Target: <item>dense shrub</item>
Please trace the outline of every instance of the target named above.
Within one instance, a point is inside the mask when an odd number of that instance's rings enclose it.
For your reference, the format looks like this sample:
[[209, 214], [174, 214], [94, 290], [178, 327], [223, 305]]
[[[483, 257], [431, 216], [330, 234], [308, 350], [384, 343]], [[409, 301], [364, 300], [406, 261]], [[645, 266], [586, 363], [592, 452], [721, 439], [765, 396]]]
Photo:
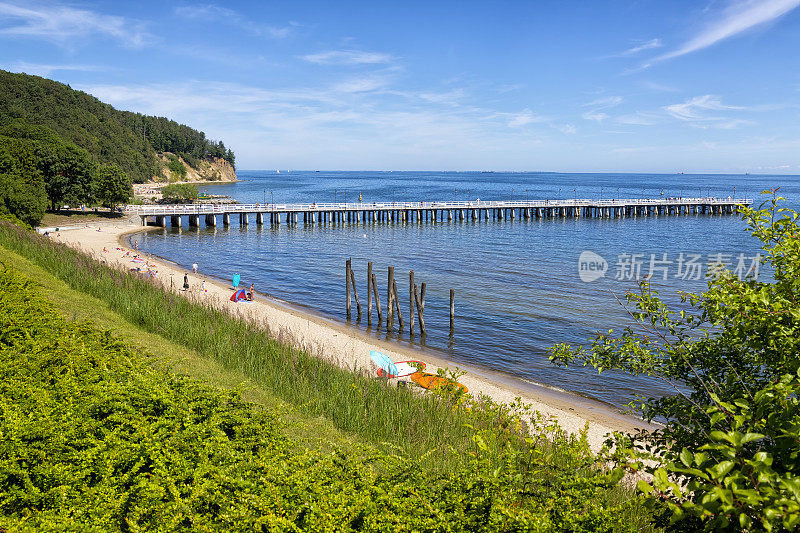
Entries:
[[785, 208], [775, 191], [764, 191], [773, 198], [758, 209], [745, 208], [742, 213], [753, 235], [760, 241], [770, 280], [762, 281], [748, 275], [742, 279], [720, 266], [704, 294], [682, 294], [683, 309], [669, 309], [646, 281], [639, 292], [627, 295], [638, 323], [638, 331], [628, 327], [621, 335], [599, 334], [590, 350], [562, 345], [555, 348], [554, 359], [564, 363], [580, 363], [657, 377], [675, 386], [676, 395], [646, 399], [642, 406], [647, 418], [659, 417], [666, 424], [662, 430], [634, 439], [636, 450], [662, 463], [652, 467], [652, 484], [640, 482], [640, 489], [650, 496], [650, 507], [681, 531], [711, 530], [794, 531], [800, 526], [800, 285], [800, 228], [796, 211]]
[[[596, 467], [582, 444], [552, 428], [540, 427], [530, 436], [528, 450], [507, 447], [502, 464], [493, 466], [483, 432], [475, 434], [475, 458], [454, 473], [432, 474], [412, 459], [382, 454], [358, 458], [337, 452], [300, 451], [283, 435], [277, 417], [242, 401], [236, 393], [217, 390], [192, 380], [154, 371], [139, 354], [109, 334], [84, 323], [67, 322], [56, 313], [29, 278], [0, 267], [0, 514], [0, 528], [19, 530], [171, 531], [175, 530], [232, 531], [609, 531], [621, 529], [621, 512], [631, 504], [599, 505], [598, 493], [617, 480]], [[545, 437], [553, 437], [569, 449], [558, 466], [547, 459], [553, 452]]]

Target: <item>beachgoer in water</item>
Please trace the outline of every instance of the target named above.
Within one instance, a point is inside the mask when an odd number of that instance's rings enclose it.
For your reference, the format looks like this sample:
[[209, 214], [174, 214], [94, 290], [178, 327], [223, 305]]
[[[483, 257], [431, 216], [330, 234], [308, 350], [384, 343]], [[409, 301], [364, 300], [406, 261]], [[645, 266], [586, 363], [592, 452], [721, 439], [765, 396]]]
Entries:
[[185, 273], [184, 278], [183, 290], [189, 290], [188, 273]]
[[194, 262], [192, 266], [193, 270], [193, 274], [194, 273], [196, 274], [198, 270], [198, 266], [196, 262]]

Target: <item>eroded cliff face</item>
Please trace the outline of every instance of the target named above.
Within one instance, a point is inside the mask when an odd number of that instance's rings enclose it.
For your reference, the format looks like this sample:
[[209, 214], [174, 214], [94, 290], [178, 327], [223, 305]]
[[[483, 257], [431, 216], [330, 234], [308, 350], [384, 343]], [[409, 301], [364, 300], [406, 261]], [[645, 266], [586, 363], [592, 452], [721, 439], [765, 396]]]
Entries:
[[212, 181], [233, 182], [238, 181], [235, 171], [231, 164], [223, 158], [213, 158], [209, 160], [200, 160], [197, 169], [192, 167], [181, 157], [176, 158], [181, 162], [185, 170], [185, 176], [181, 176], [181, 173], [169, 169], [168, 165], [174, 154], [162, 153], [157, 155], [160, 164], [162, 168], [162, 176], [153, 176], [153, 181], [158, 182], [172, 182], [179, 181], [183, 182], [204, 181]]

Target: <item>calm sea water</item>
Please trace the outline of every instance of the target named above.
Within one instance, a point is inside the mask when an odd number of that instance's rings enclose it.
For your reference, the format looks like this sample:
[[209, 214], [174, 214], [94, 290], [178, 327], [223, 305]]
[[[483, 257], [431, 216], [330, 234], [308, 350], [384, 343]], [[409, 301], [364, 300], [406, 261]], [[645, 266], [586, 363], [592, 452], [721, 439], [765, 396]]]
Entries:
[[[366, 261], [373, 261], [384, 307], [386, 303], [386, 267], [394, 265], [403, 315], [408, 314], [408, 271], [414, 270], [417, 283], [427, 282], [425, 317], [428, 333], [425, 339], [409, 338], [407, 325], [401, 335], [371, 328], [375, 335], [413, 346], [424, 345], [453, 360], [498, 370], [526, 380], [579, 393], [618, 406], [629, 402], [635, 394], [654, 395], [673, 392], [654, 379], [581, 368], [560, 369], [548, 362], [548, 348], [557, 343], [585, 344], [596, 330], [620, 329], [630, 321], [618, 300], [637, 285], [629, 277], [637, 264], [643, 277], [654, 264], [654, 284], [669, 301], [677, 302], [677, 291], [702, 291], [707, 283], [691, 265], [699, 265], [704, 275], [707, 261], [720, 258], [735, 267], [748, 268], [760, 246], [737, 216], [693, 215], [628, 219], [579, 219], [478, 221], [401, 224], [289, 227], [239, 227], [235, 216], [230, 228], [163, 229], [136, 236], [140, 248], [188, 267], [196, 260], [204, 273], [225, 279], [238, 272], [243, 284], [335, 319], [345, 321], [345, 259], [352, 258], [362, 304], [366, 305]], [[311, 172], [239, 171], [240, 183], [205, 187], [209, 193], [229, 195], [243, 203], [358, 201], [411, 201], [594, 198], [651, 198], [689, 196], [758, 197], [762, 189], [778, 187], [794, 206], [800, 197], [799, 176], [509, 173], [450, 172]], [[578, 275], [578, 257], [587, 249], [608, 260], [607, 276], [586, 284]], [[449, 328], [449, 289], [456, 293], [456, 321], [452, 337]], [[351, 327], [367, 329], [366, 318]]]

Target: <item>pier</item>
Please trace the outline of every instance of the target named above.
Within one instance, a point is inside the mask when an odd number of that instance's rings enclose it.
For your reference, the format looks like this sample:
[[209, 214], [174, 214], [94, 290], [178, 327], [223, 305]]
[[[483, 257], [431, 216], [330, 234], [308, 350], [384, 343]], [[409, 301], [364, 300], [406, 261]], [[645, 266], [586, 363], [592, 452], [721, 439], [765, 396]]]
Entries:
[[421, 223], [428, 222], [533, 219], [580, 218], [627, 218], [690, 215], [726, 215], [735, 213], [738, 208], [751, 205], [753, 199], [708, 197], [702, 198], [614, 199], [603, 200], [589, 199], [501, 201], [479, 201], [338, 203], [283, 204], [185, 204], [163, 205], [128, 205], [124, 211], [132, 216], [139, 216], [142, 225], [166, 226], [168, 218], [172, 226], [180, 227], [185, 216], [190, 227], [198, 227], [202, 216], [207, 227], [216, 227], [220, 217], [223, 226], [230, 226], [232, 216], [238, 216], [240, 226], [246, 226], [253, 222], [257, 225], [299, 225], [399, 223]]

